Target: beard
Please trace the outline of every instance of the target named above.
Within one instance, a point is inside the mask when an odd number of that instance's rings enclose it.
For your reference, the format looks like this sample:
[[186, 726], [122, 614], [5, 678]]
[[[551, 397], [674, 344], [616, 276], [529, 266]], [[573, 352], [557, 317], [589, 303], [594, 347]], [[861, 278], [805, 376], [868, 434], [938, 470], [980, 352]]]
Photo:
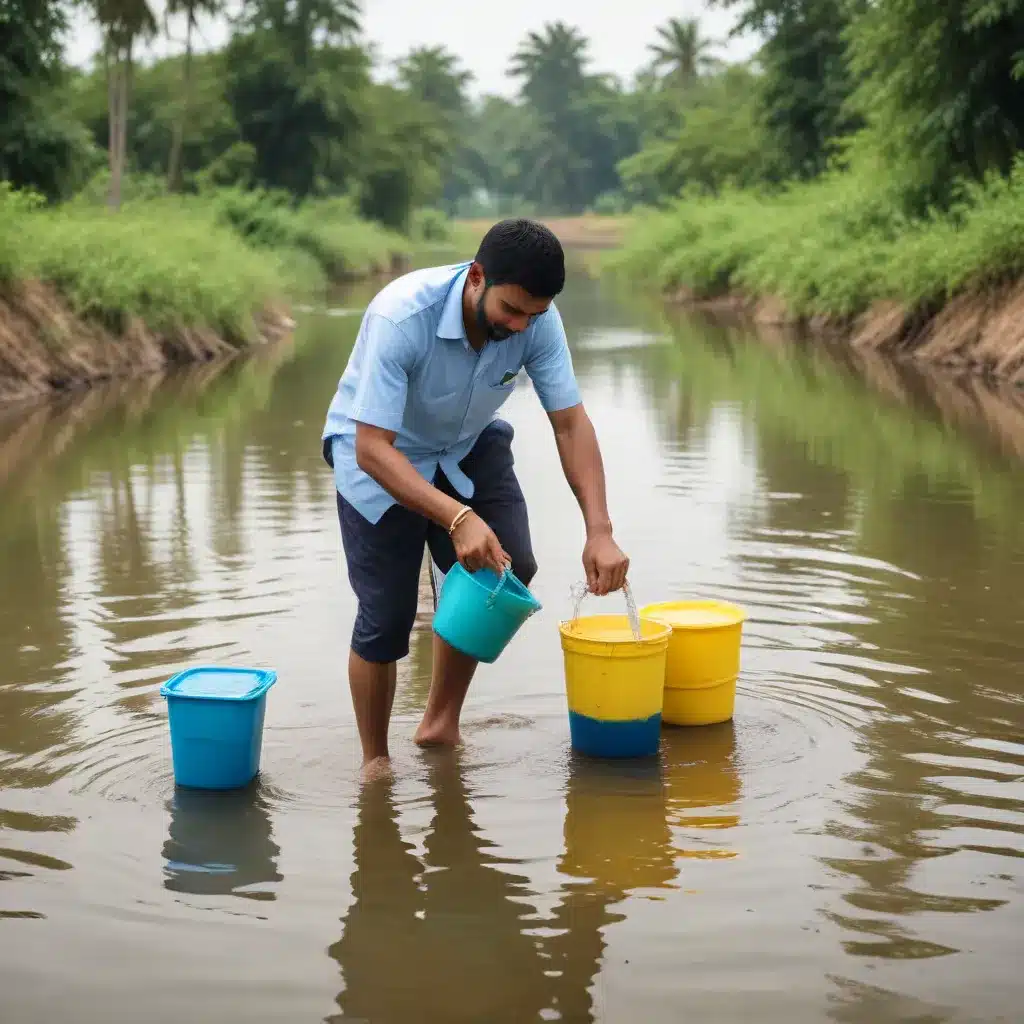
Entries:
[[476, 307], [476, 315], [477, 323], [483, 331], [488, 341], [504, 341], [516, 333], [511, 328], [492, 323], [486, 315], [484, 307], [487, 293], [491, 285], [486, 283], [484, 289]]

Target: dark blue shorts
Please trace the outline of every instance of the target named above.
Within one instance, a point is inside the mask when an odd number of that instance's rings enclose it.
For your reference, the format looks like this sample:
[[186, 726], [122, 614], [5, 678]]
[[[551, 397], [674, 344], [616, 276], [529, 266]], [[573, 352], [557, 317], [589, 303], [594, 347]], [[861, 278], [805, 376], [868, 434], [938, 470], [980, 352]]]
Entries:
[[[392, 505], [376, 524], [370, 523], [338, 493], [337, 506], [349, 580], [359, 603], [350, 645], [357, 655], [370, 662], [387, 663], [406, 657], [417, 608], [424, 546], [428, 545], [433, 562], [446, 574], [455, 562], [455, 551], [446, 530], [399, 504]], [[511, 443], [515, 433], [511, 424], [497, 418], [486, 427], [467, 456], [458, 464], [474, 484], [474, 497], [466, 502], [494, 531], [512, 561], [512, 571], [527, 586], [538, 571], [531, 544], [527, 505], [515, 472]], [[433, 482], [443, 492], [462, 501], [440, 468]]]

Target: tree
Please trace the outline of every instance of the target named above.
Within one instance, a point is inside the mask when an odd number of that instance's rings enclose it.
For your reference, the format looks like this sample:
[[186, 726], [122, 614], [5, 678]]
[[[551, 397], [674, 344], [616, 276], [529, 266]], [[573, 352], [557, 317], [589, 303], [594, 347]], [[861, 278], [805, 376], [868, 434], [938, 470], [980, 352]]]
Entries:
[[695, 18], [670, 18], [666, 24], [657, 28], [658, 41], [648, 45], [653, 54], [652, 68], [657, 72], [665, 71], [665, 79], [672, 84], [684, 87], [689, 86], [704, 72], [718, 67], [720, 63], [710, 52], [714, 43], [702, 37], [699, 20]]
[[185, 127], [190, 111], [190, 103], [192, 91], [192, 58], [193, 36], [200, 15], [217, 15], [224, 6], [224, 0], [167, 0], [166, 13], [168, 17], [183, 14], [185, 19], [185, 45], [181, 105], [181, 110], [175, 125], [168, 167], [168, 187], [170, 191], [180, 191], [182, 183], [182, 150]]
[[652, 205], [676, 196], [685, 188], [694, 186], [713, 193], [728, 185], [746, 187], [779, 178], [780, 161], [758, 120], [757, 77], [744, 65], [735, 65], [699, 79], [691, 89], [684, 117], [672, 132], [650, 139], [644, 147], [622, 161], [618, 167], [627, 194], [636, 201]]
[[587, 130], [582, 122], [586, 117], [585, 97], [589, 84], [586, 72], [588, 41], [577, 29], [559, 21], [544, 26], [540, 32], [531, 31], [512, 57], [508, 74], [520, 81], [520, 97], [535, 113], [538, 129], [524, 156], [524, 188], [544, 206], [566, 212], [576, 212], [586, 206], [588, 190], [585, 183], [588, 167], [580, 143]]
[[60, 36], [66, 27], [64, 5], [56, 0], [38, 0], [31, 4], [13, 0], [0, 0], [0, 108], [4, 112], [0, 124], [0, 178], [20, 187], [33, 187], [52, 199], [58, 198], [68, 187], [78, 168], [89, 157], [87, 134], [58, 108], [56, 90], [62, 78]]
[[[139, 66], [132, 76], [131, 129], [128, 137], [126, 163], [135, 171], [162, 180], [159, 184], [166, 189], [170, 153], [181, 119], [181, 84], [184, 78], [184, 55], [179, 54]], [[241, 138], [230, 106], [225, 97], [225, 62], [223, 52], [194, 53], [191, 61], [189, 111], [182, 139], [180, 166], [183, 188], [189, 176], [220, 157]], [[107, 92], [102, 68], [97, 72], [75, 74], [65, 91], [64, 102], [69, 116], [84, 124], [98, 146], [105, 148], [108, 131]]]
[[397, 62], [397, 79], [401, 87], [422, 102], [433, 106], [446, 115], [455, 116], [463, 115], [466, 110], [466, 90], [473, 77], [470, 72], [460, 69], [458, 58], [441, 46], [414, 48], [403, 58]]
[[256, 31], [264, 30], [270, 33], [289, 49], [293, 59], [298, 66], [304, 67], [309, 64], [317, 47], [342, 46], [353, 42], [360, 31], [359, 0], [241, 0], [241, 23]]
[[[867, 4], [867, 0], [711, 0], [724, 8], [742, 7], [734, 33], [754, 31], [766, 38], [758, 57], [765, 72], [761, 90], [761, 116], [779, 152], [786, 155], [790, 175], [807, 179], [821, 173], [838, 150], [838, 142], [864, 125], [861, 116], [846, 105], [854, 84], [847, 64], [845, 33], [855, 12]], [[908, 35], [901, 44], [912, 49]]]
[[416, 47], [396, 62], [396, 79], [403, 92], [413, 99], [430, 123], [429, 131], [437, 130], [443, 137], [444, 171], [441, 175], [440, 198], [453, 211], [459, 200], [471, 193], [480, 182], [480, 163], [469, 142], [473, 129], [473, 120], [466, 91], [473, 77], [471, 73], [461, 68], [457, 57], [441, 46]]
[[345, 183], [358, 166], [358, 139], [366, 120], [366, 92], [369, 86], [369, 58], [360, 47], [298, 48], [298, 55], [308, 63], [298, 64], [294, 36], [262, 28], [234, 35], [225, 53], [226, 95], [243, 140], [256, 152], [252, 178], [257, 185], [286, 190], [298, 198], [327, 191], [344, 189]]
[[565, 110], [574, 94], [578, 94], [583, 88], [588, 57], [589, 41], [575, 28], [558, 21], [544, 26], [541, 32], [530, 31], [525, 41], [514, 53], [509, 68], [509, 76], [521, 80], [521, 97], [549, 116], [556, 117], [559, 112]]
[[91, 0], [95, 15], [103, 33], [103, 54], [108, 86], [109, 154], [111, 178], [108, 202], [112, 209], [119, 209], [121, 202], [122, 180], [126, 162], [128, 113], [133, 65], [134, 46], [139, 39], [152, 37], [157, 31], [156, 18], [147, 0]]
[[882, 153], [890, 168], [908, 167], [926, 202], [944, 199], [957, 175], [980, 178], [990, 171], [1006, 174], [1024, 143], [1024, 2], [1020, 0], [966, 0], [925, 3], [913, 0], [891, 0], [884, 4], [867, 4], [849, 28], [850, 64], [859, 81], [852, 104], [870, 124], [870, 145]]
[[449, 138], [430, 111], [418, 100], [405, 96], [391, 85], [381, 84], [370, 87], [367, 94], [367, 123], [373, 130], [364, 132], [358, 144], [359, 181], [355, 188], [360, 211], [364, 216], [400, 231], [408, 230], [411, 212], [417, 207], [431, 204], [438, 198], [442, 187], [439, 169], [449, 147]]

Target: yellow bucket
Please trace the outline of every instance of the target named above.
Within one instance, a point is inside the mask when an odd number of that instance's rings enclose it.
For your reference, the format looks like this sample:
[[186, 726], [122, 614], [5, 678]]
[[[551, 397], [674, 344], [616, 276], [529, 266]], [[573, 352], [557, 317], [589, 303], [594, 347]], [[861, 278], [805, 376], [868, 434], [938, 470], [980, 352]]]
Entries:
[[742, 627], [747, 615], [741, 608], [726, 602], [711, 600], [661, 602], [645, 606], [640, 612], [641, 616], [663, 623], [672, 629], [668, 647], [662, 720], [667, 724], [688, 726], [708, 725], [727, 721], [733, 717], [737, 679], [739, 673]]
[[640, 640], [635, 639], [627, 615], [594, 615], [560, 623], [571, 740], [574, 749], [593, 757], [641, 757], [655, 755], [659, 749], [667, 654], [672, 629], [664, 623], [640, 617]]

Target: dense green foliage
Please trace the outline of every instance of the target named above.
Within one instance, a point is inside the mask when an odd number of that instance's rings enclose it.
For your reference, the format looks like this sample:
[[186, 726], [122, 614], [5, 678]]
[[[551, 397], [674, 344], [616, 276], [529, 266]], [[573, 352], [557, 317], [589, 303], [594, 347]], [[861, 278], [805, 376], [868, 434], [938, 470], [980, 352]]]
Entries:
[[[72, 0], [42, 0], [33, 6], [0, 0], [0, 95], [12, 113], [1, 130], [0, 174], [17, 185], [32, 185], [46, 196], [118, 204], [173, 191], [193, 193], [204, 217], [232, 230], [249, 251], [287, 252], [293, 265], [334, 276], [385, 264], [401, 232], [442, 240], [447, 216], [636, 211], [637, 229], [617, 264], [704, 295], [733, 287], [780, 294], [796, 311], [850, 313], [883, 296], [924, 304], [1018, 270], [1022, 173], [1014, 168], [1024, 135], [1024, 0], [711, 0], [736, 15], [737, 32], [756, 31], [762, 44], [749, 63], [724, 63], [695, 20], [671, 19], [651, 37], [648, 64], [626, 83], [593, 69], [588, 38], [562, 20], [540, 25], [519, 41], [507, 69], [515, 97], [471, 96], [472, 78], [443, 46], [422, 46], [382, 69], [361, 29], [359, 0], [174, 0], [169, 8], [180, 55], [139, 65], [138, 42], [162, 29], [148, 0], [76, 0], [103, 29], [103, 57], [92, 70], [71, 70], [62, 60], [60, 40]], [[228, 12], [235, 13], [228, 41], [220, 51], [194, 52], [197, 27]]]
[[734, 290], [749, 294], [779, 296], [794, 314], [856, 315], [877, 300], [893, 299], [913, 308], [933, 308], [959, 291], [982, 288], [1024, 273], [1024, 157], [1007, 178], [992, 172], [983, 183], [966, 185], [956, 204], [927, 218], [911, 218], [902, 210], [898, 188], [880, 186], [875, 178], [840, 172], [811, 183], [800, 183], [770, 198], [738, 190], [718, 196], [689, 196], [676, 200], [669, 210], [639, 217], [623, 248], [608, 261], [610, 267], [670, 289], [686, 288], [699, 297], [710, 297]]
[[0, 275], [7, 279], [39, 279], [52, 282], [62, 291], [78, 314], [96, 319], [114, 329], [122, 329], [126, 317], [135, 315], [156, 329], [182, 325], [211, 327], [227, 339], [242, 343], [253, 337], [253, 313], [280, 294], [289, 270], [274, 252], [261, 253], [247, 246], [232, 229], [218, 225], [212, 211], [172, 197], [125, 205], [118, 217], [111, 217], [103, 207], [85, 203], [57, 209], [40, 208], [25, 197], [0, 193]]
[[232, 338], [245, 337], [252, 312], [279, 297], [322, 287], [327, 282], [389, 270], [396, 258], [408, 258], [412, 241], [360, 219], [345, 200], [307, 200], [296, 207], [287, 194], [226, 188], [202, 197], [154, 195], [156, 184], [136, 198], [129, 194], [118, 216], [112, 218], [90, 193], [55, 208], [45, 206], [41, 197], [0, 186], [0, 281], [35, 278], [52, 281], [69, 297], [78, 312], [117, 327], [126, 315], [139, 315], [154, 327], [176, 322], [214, 326]]
[[[989, 170], [1008, 173], [1024, 133], [1024, 0], [812, 0], [710, 0], [736, 15], [736, 32], [755, 32], [763, 44], [751, 63], [725, 64], [694, 19], [671, 19], [651, 37], [648, 63], [627, 83], [593, 69], [588, 38], [562, 20], [540, 25], [518, 43], [507, 69], [516, 97], [471, 96], [472, 77], [443, 46], [419, 46], [389, 67], [381, 67], [362, 32], [359, 0], [172, 0], [167, 32], [180, 47], [179, 55], [139, 65], [138, 45], [159, 29], [151, 0], [0, 0], [0, 95], [9, 111], [0, 148], [0, 176], [54, 196], [67, 193], [109, 162], [108, 189], [120, 198], [117, 161], [103, 155], [124, 146], [124, 175], [164, 176], [174, 190], [199, 191], [218, 184], [288, 192], [296, 198], [343, 196], [364, 216], [406, 231], [418, 207], [431, 206], [452, 214], [485, 216], [515, 210], [560, 214], [661, 204], [696, 186], [712, 193], [732, 186], [773, 188], [818, 177], [837, 166], [866, 165], [899, 185], [901, 201], [912, 214], [951, 200], [961, 177], [980, 181]], [[68, 69], [61, 57], [62, 32], [72, 6], [90, 11], [103, 32], [104, 47], [93, 70]], [[194, 52], [199, 28], [234, 11], [229, 40], [219, 51]]]
[[[401, 116], [377, 117], [383, 87], [369, 83], [369, 57], [352, 39], [358, 28], [356, 6], [331, 0], [246, 0], [235, 33], [222, 52], [196, 54], [192, 44], [201, 18], [224, 11], [222, 0], [172, 0], [165, 8], [185, 24], [185, 53], [141, 68], [133, 56], [140, 40], [158, 31], [156, 12], [143, 0], [42, 0], [32, 5], [0, 0], [0, 92], [6, 115], [0, 131], [0, 283], [37, 278], [57, 286], [78, 313], [119, 330], [136, 315], [156, 329], [203, 325], [240, 344], [254, 337], [254, 314], [277, 299], [343, 278], [389, 269], [408, 254], [414, 240], [388, 229], [387, 223], [437, 238], [441, 229], [422, 214], [410, 215], [420, 193], [394, 189], [395, 152], [434, 139], [417, 107]], [[73, 5], [91, 13], [104, 34], [97, 70], [84, 72], [65, 66], [61, 48]], [[415, 156], [402, 171], [422, 176]], [[359, 162], [391, 148], [369, 169]]]
[[295, 208], [287, 194], [227, 188], [218, 192], [211, 206], [217, 222], [232, 228], [252, 247], [279, 251], [292, 250], [312, 259], [328, 280], [336, 281], [341, 279], [389, 269], [394, 257], [406, 254], [409, 240], [360, 219], [349, 203], [342, 199], [308, 200]]
[[76, 184], [76, 174], [91, 158], [88, 136], [84, 128], [62, 112], [55, 93], [62, 77], [60, 38], [66, 27], [65, 11], [62, 5], [43, 2], [28, 5], [21, 0], [0, 0], [0, 142], [0, 181], [6, 180], [19, 187], [31, 186], [52, 198], [68, 192]]
[[[650, 61], [627, 83], [593, 70], [589, 39], [561, 20], [540, 26], [520, 41], [506, 69], [516, 97], [471, 96], [473, 81], [455, 56], [439, 45], [417, 47], [389, 67], [380, 66], [361, 30], [357, 0], [248, 0], [232, 6], [220, 0], [172, 0], [167, 32], [178, 54], [140, 64], [139, 45], [156, 31], [156, 7], [147, 0], [39, 0], [47, 14], [45, 55], [28, 72], [36, 102], [46, 101], [79, 131], [78, 175], [19, 174], [16, 184], [31, 184], [52, 196], [69, 194], [100, 173], [112, 207], [136, 190], [132, 177], [163, 177], [172, 191], [196, 192], [221, 185], [288, 192], [296, 198], [345, 196], [363, 216], [400, 231], [408, 230], [419, 207], [434, 207], [450, 215], [495, 216], [508, 212], [574, 213], [594, 209], [617, 212], [637, 202], [652, 203], [696, 180], [712, 188], [729, 181], [777, 180], [786, 167], [759, 117], [763, 75], [748, 66], [723, 66], [694, 20], [670, 19], [650, 40]], [[90, 70], [65, 67], [60, 58], [60, 29], [71, 6], [90, 11], [103, 33], [103, 49]], [[236, 15], [223, 48], [195, 52], [202, 26], [224, 16], [230, 6]], [[39, 34], [22, 24], [22, 48]], [[0, 64], [0, 80], [13, 79]]]
[[[792, 314], [850, 316], [879, 300], [895, 300], [914, 310], [933, 310], [959, 292], [982, 289], [1024, 273], [1024, 4], [1021, 0], [884, 0], [870, 5], [863, 0], [719, 0], [741, 12], [741, 26], [759, 29], [766, 36], [750, 107], [737, 97], [729, 117], [716, 121], [722, 135], [697, 159], [678, 144], [662, 143], [661, 160], [653, 147], [623, 164], [624, 177], [643, 184], [642, 195], [652, 209], [637, 217], [626, 246], [610, 263], [631, 276], [706, 297], [731, 291], [781, 297]], [[711, 160], [719, 161], [720, 174], [707, 171]], [[733, 130], [743, 120], [752, 131]], [[743, 143], [757, 140], [743, 156]]]

